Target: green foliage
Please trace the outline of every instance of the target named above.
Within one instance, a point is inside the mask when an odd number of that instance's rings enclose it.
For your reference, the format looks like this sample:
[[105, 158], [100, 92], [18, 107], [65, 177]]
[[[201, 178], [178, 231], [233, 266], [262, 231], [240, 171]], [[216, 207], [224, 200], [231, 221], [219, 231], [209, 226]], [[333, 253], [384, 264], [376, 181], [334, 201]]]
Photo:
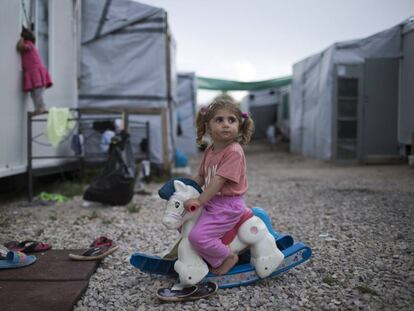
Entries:
[[97, 219], [95, 218], [100, 218], [100, 216], [98, 212], [94, 210], [91, 214], [85, 217], [86, 218], [90, 220]]
[[111, 224], [112, 224], [112, 220], [110, 219], [106, 219], [106, 218], [102, 220], [102, 223], [106, 225]]
[[56, 214], [50, 214], [49, 217], [50, 220], [55, 221], [57, 220], [57, 218]]
[[337, 284], [337, 280], [329, 276], [326, 276], [321, 280], [325, 283], [331, 286], [335, 284], [336, 282]]
[[44, 179], [36, 180], [34, 187], [34, 193], [46, 192], [60, 194], [69, 198], [79, 195], [83, 194], [85, 189], [90, 182], [101, 172], [102, 168], [100, 167], [95, 167], [91, 168], [85, 168], [82, 173], [80, 172], [75, 172], [64, 174], [57, 175], [48, 177]]
[[10, 223], [10, 220], [6, 215], [0, 214], [0, 228], [5, 228], [9, 227]]
[[377, 292], [374, 290], [364, 285], [358, 285], [360, 286], [356, 286], [354, 289], [358, 290], [360, 293], [365, 294], [370, 294], [376, 296], [378, 296]]
[[127, 211], [131, 213], [137, 213], [141, 210], [141, 206], [136, 204], [132, 202], [127, 205]]

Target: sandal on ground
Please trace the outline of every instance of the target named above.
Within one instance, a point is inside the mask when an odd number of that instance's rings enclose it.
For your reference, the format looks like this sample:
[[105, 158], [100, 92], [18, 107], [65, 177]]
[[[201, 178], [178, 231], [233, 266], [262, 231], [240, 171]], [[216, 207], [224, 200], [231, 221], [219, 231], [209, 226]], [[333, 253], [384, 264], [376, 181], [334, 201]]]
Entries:
[[81, 255], [73, 254], [69, 254], [69, 257], [74, 260], [86, 261], [93, 260], [98, 260], [103, 258], [111, 254], [117, 250], [118, 246], [109, 247], [107, 246], [102, 246], [98, 247], [93, 247], [88, 249], [83, 253]]
[[31, 240], [26, 240], [24, 241], [11, 241], [4, 243], [4, 246], [8, 248], [11, 251], [16, 251], [26, 253], [31, 253], [42, 252], [50, 249], [52, 245]]
[[27, 266], [32, 264], [36, 261], [36, 257], [32, 255], [27, 255], [21, 252], [9, 251], [4, 258], [1, 254], [0, 257], [0, 269], [20, 268], [21, 267]]
[[100, 236], [91, 243], [90, 248], [104, 246], [111, 247], [113, 245], [113, 241], [110, 239], [104, 236]]

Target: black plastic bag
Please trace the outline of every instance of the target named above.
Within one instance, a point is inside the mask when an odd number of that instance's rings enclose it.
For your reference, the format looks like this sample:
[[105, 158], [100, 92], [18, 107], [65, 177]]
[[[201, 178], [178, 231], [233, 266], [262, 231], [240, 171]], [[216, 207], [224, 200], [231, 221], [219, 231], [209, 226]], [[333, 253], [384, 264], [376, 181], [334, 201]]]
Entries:
[[128, 134], [124, 132], [119, 136], [114, 136], [112, 139], [109, 151], [108, 159], [103, 170], [90, 185], [83, 195], [84, 200], [98, 202], [113, 205], [125, 205], [130, 202], [134, 194], [134, 188], [137, 175], [135, 160], [133, 154], [132, 148]]

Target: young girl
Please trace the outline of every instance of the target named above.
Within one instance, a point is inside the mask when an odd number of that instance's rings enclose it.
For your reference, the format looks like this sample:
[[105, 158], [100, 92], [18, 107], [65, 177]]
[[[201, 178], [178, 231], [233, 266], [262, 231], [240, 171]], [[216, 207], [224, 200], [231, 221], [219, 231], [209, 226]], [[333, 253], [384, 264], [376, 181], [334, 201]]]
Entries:
[[17, 44], [17, 49], [21, 54], [22, 65], [24, 77], [23, 80], [23, 91], [31, 93], [31, 96], [34, 103], [35, 110], [32, 115], [40, 114], [46, 111], [43, 96], [44, 89], [52, 86], [52, 82], [49, 74], [41, 59], [38, 51], [35, 45], [35, 35], [28, 29], [23, 26], [21, 33], [21, 37]]
[[192, 246], [212, 267], [211, 271], [216, 274], [225, 274], [238, 262], [238, 255], [231, 252], [228, 246], [224, 245], [220, 239], [238, 223], [246, 208], [243, 197], [248, 187], [246, 172], [246, 161], [243, 150], [240, 144], [246, 144], [250, 141], [254, 125], [253, 121], [248, 115], [241, 112], [232, 98], [226, 95], [218, 96], [207, 108], [201, 109], [197, 116], [197, 143], [201, 145], [203, 136], [207, 133], [211, 139], [212, 143], [206, 149], [195, 180], [200, 186], [204, 186], [204, 190], [198, 199], [187, 200], [184, 205], [187, 210], [193, 207], [202, 207], [203, 210], [196, 224], [189, 235], [189, 240]]

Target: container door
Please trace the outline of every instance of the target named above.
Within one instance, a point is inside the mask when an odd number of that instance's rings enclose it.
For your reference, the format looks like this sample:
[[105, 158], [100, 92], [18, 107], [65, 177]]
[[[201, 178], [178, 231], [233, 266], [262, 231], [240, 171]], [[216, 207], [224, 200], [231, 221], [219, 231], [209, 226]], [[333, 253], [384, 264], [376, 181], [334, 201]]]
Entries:
[[399, 151], [397, 134], [398, 122], [398, 59], [368, 59], [365, 64], [364, 79], [364, 104], [363, 127], [363, 158], [367, 159], [371, 156], [387, 156], [398, 155]]
[[361, 91], [361, 68], [357, 65], [337, 65], [336, 70], [336, 111], [336, 160], [357, 160], [359, 157], [360, 136], [359, 119], [360, 121]]

